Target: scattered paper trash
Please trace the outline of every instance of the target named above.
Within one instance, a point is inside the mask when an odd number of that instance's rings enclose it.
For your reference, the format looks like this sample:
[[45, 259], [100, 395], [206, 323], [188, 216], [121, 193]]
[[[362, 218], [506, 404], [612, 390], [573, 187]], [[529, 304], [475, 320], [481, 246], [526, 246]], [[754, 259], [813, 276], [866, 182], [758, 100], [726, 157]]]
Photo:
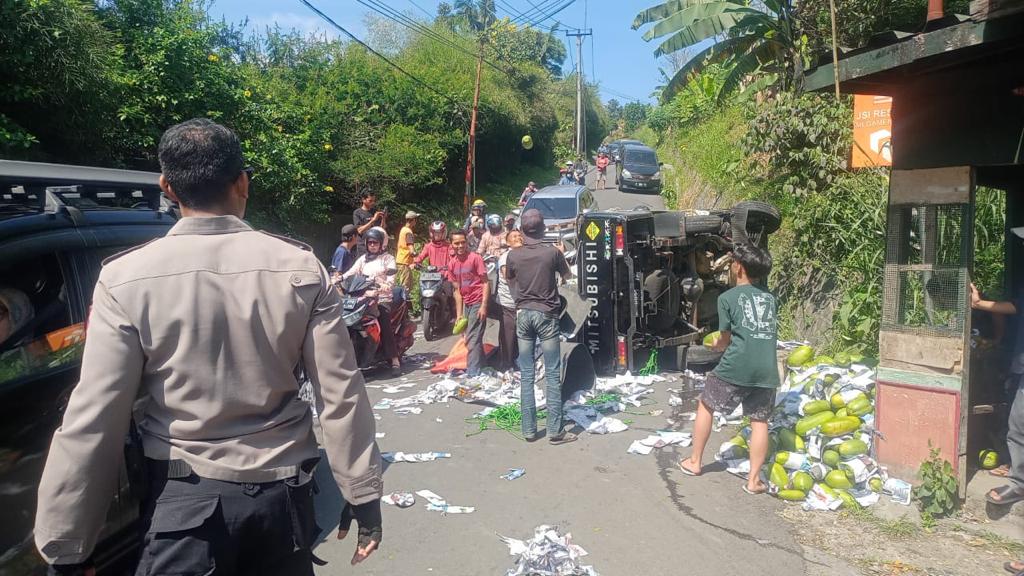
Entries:
[[651, 410], [649, 413], [650, 416], [659, 416], [663, 414], [665, 410], [659, 409], [654, 409], [656, 410]]
[[883, 492], [890, 495], [893, 501], [906, 506], [910, 506], [912, 495], [912, 485], [904, 480], [893, 478], [888, 478], [883, 485]]
[[508, 473], [500, 476], [500, 478], [510, 481], [522, 477], [525, 473], [525, 469], [519, 468], [510, 468]]
[[442, 512], [443, 515], [450, 514], [460, 514], [473, 513], [476, 509], [473, 507], [449, 505], [444, 498], [429, 490], [420, 490], [415, 493], [427, 500], [426, 510], [433, 511]]
[[396, 414], [403, 415], [418, 414], [422, 413], [422, 408], [416, 407], [402, 407], [396, 408], [392, 411]]
[[443, 452], [410, 453], [398, 452], [382, 452], [381, 458], [390, 463], [399, 462], [406, 462], [413, 463], [433, 461], [439, 458], [450, 458], [452, 454]]
[[385, 432], [379, 432], [375, 433], [375, 438], [378, 439], [383, 438], [387, 435], [386, 434]]
[[439, 417], [438, 417], [434, 420], [438, 423], [443, 423], [443, 419]]
[[669, 397], [668, 403], [670, 407], [677, 407], [683, 404], [682, 398], [675, 395]]
[[650, 435], [642, 440], [634, 441], [627, 450], [627, 453], [646, 455], [655, 449], [659, 449], [666, 446], [678, 444], [684, 446], [689, 446], [692, 442], [692, 437], [690, 433], [679, 432], [675, 431], [659, 431], [654, 435]]
[[525, 541], [499, 535], [500, 539], [508, 546], [510, 555], [517, 557], [516, 566], [506, 572], [506, 576], [600, 576], [592, 566], [580, 564], [579, 560], [588, 554], [585, 550], [571, 541], [571, 534], [559, 535], [556, 529], [543, 524], [535, 529], [534, 537]]
[[383, 496], [381, 500], [386, 504], [392, 505], [401, 508], [408, 508], [415, 504], [415, 498], [413, 494], [405, 492], [395, 492]]

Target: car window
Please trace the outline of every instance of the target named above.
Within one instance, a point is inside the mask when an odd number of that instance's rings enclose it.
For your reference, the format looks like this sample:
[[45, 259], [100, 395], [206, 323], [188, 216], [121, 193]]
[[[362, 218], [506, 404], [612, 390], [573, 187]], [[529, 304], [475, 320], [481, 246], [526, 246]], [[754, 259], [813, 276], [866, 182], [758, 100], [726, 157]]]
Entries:
[[583, 210], [590, 209], [594, 206], [594, 201], [593, 197], [590, 192], [584, 192], [580, 197], [580, 209]]
[[85, 323], [74, 321], [69, 302], [68, 286], [65, 281], [66, 269], [57, 253], [6, 264], [0, 270], [0, 278], [4, 279], [0, 285], [0, 386], [16, 381], [32, 379], [76, 365], [80, 362], [85, 340]]
[[653, 150], [639, 149], [627, 149], [625, 157], [625, 162], [638, 165], [655, 166], [658, 164], [656, 154]]
[[545, 219], [563, 219], [574, 218], [577, 213], [577, 203], [575, 197], [549, 197], [539, 198], [535, 196], [528, 203], [525, 208], [526, 210], [533, 209], [539, 210]]

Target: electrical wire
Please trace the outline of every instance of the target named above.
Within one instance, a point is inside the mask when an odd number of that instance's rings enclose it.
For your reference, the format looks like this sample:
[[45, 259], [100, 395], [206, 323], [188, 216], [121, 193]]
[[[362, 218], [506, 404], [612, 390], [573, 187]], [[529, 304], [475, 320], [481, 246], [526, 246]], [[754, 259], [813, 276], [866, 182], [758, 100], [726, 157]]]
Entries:
[[382, 54], [378, 52], [354, 35], [316, 7], [308, 0], [298, 0], [318, 16], [333, 27], [348, 37], [419, 85], [433, 93], [449, 101], [462, 112], [466, 111], [465, 107], [452, 97], [436, 89], [428, 83], [412, 74]]
[[[360, 4], [368, 8], [390, 20], [441, 43], [447, 46], [474, 58], [478, 58], [479, 54], [465, 48], [461, 46], [451, 39], [446, 38], [434, 30], [401, 13], [392, 7], [379, 0], [355, 0]], [[511, 75], [511, 73], [484, 57], [484, 63], [493, 69], [504, 74]]]
[[434, 18], [436, 14], [432, 14], [417, 3], [413, 0], [407, 0], [410, 4], [421, 11], [429, 18]]
[[[540, 4], [533, 9], [525, 11], [522, 15], [516, 22], [526, 25], [534, 26], [546, 20], [554, 18], [553, 16], [573, 4], [577, 0], [543, 0]], [[561, 5], [557, 4], [562, 1]]]

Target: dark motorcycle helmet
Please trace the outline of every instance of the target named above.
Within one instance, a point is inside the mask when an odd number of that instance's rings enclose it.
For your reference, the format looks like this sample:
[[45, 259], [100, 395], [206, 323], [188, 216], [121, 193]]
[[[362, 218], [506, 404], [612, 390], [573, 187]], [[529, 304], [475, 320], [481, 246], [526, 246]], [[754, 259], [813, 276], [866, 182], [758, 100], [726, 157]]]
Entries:
[[378, 227], [374, 227], [367, 231], [364, 236], [365, 242], [376, 241], [379, 245], [382, 252], [386, 248], [386, 235], [383, 230]]

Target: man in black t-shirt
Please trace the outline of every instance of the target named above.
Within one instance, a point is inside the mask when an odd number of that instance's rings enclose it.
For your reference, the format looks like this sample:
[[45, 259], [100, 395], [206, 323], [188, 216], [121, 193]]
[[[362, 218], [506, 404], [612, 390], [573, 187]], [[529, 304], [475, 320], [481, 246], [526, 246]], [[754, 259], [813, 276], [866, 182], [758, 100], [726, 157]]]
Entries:
[[560, 376], [561, 369], [559, 327], [560, 302], [556, 274], [567, 280], [571, 273], [563, 254], [553, 246], [543, 242], [545, 226], [542, 214], [537, 209], [530, 209], [522, 214], [521, 229], [524, 235], [524, 246], [509, 253], [506, 265], [506, 275], [517, 310], [516, 323], [521, 381], [522, 433], [527, 440], [532, 441], [538, 439], [534, 388], [535, 376], [534, 358], [536, 341], [540, 340], [544, 360], [547, 402], [547, 432], [550, 444], [562, 444], [575, 441], [576, 435], [563, 431], [563, 410]]
[[371, 190], [364, 190], [361, 194], [361, 206], [353, 211], [353, 223], [356, 227], [360, 238], [356, 255], [357, 257], [367, 253], [365, 242], [366, 233], [371, 228], [375, 226], [386, 227], [385, 213], [381, 211], [375, 211], [376, 203], [376, 196]]

